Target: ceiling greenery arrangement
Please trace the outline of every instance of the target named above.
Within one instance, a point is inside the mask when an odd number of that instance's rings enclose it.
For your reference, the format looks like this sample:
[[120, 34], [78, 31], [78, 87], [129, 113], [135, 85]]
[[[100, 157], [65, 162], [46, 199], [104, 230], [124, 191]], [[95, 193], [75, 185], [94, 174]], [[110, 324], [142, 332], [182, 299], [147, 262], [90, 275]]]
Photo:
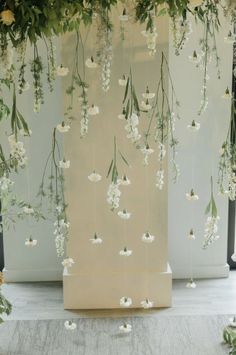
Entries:
[[[64, 196], [64, 182], [63, 171], [70, 167], [70, 162], [61, 158], [61, 149], [58, 135], [68, 132], [74, 120], [73, 113], [75, 98], [79, 96], [79, 107], [81, 131], [81, 138], [85, 138], [88, 132], [90, 117], [99, 113], [99, 107], [88, 104], [89, 86], [85, 79], [84, 71], [98, 68], [101, 72], [101, 90], [109, 92], [112, 71], [112, 38], [114, 27], [111, 15], [115, 7], [118, 14], [120, 24], [121, 40], [125, 41], [125, 23], [140, 23], [144, 29], [140, 35], [144, 36], [148, 52], [153, 57], [158, 50], [157, 37], [157, 19], [162, 16], [169, 16], [175, 54], [179, 56], [192, 31], [191, 21], [195, 20], [200, 26], [199, 50], [194, 51], [190, 59], [202, 72], [202, 96], [198, 113], [199, 117], [207, 109], [208, 99], [208, 67], [211, 61], [215, 62], [217, 75], [220, 79], [220, 60], [217, 49], [216, 33], [221, 30], [220, 13], [228, 18], [229, 24], [234, 22], [236, 14], [235, 1], [205, 0], [140, 0], [136, 1], [98, 0], [85, 1], [75, 0], [7, 0], [0, 3], [0, 122], [9, 125], [7, 144], [0, 142], [0, 196], [2, 203], [1, 214], [6, 228], [21, 219], [30, 217], [40, 220], [45, 218], [41, 211], [42, 201], [46, 198], [50, 200], [55, 221], [56, 249], [59, 257], [64, 255], [64, 245], [69, 233], [69, 224], [66, 214], [67, 205]], [[161, 54], [160, 77], [155, 92], [150, 92], [148, 87], [142, 96], [143, 102], [138, 101], [135, 86], [135, 76], [131, 67], [128, 76], [120, 79], [119, 84], [124, 87], [124, 97], [119, 118], [126, 122], [125, 129], [127, 137], [134, 146], [143, 154], [144, 164], [148, 164], [148, 157], [154, 151], [150, 146], [150, 137], [154, 137], [159, 153], [159, 165], [156, 177], [156, 187], [161, 190], [165, 181], [163, 163], [168, 145], [173, 165], [173, 177], [175, 182], [179, 175], [179, 168], [176, 159], [176, 154], [178, 143], [174, 128], [179, 116], [178, 109], [180, 105], [166, 56]], [[12, 190], [13, 182], [11, 178], [12, 173], [21, 171], [27, 164], [27, 153], [23, 144], [23, 139], [32, 139], [31, 130], [23, 113], [18, 108], [18, 102], [27, 90], [33, 90], [33, 110], [38, 113], [44, 103], [45, 81], [52, 92], [56, 77], [70, 76], [70, 83], [65, 94], [71, 99], [63, 120], [53, 131], [51, 148], [46, 161], [38, 196], [39, 204], [33, 207], [29, 201], [24, 201], [15, 196]], [[232, 124], [234, 116], [234, 99], [227, 88], [224, 97], [232, 101], [232, 115], [227, 137], [223, 143], [219, 164], [218, 191], [235, 201], [236, 191], [235, 162], [236, 148], [230, 137], [235, 128]], [[54, 37], [58, 37], [68, 32], [75, 32], [74, 60], [71, 69], [57, 64]], [[112, 179], [108, 189], [109, 204], [113, 207], [119, 205], [119, 177], [117, 165], [119, 160], [128, 165], [128, 159], [118, 149], [114, 138], [114, 155], [107, 175]], [[213, 180], [211, 179], [210, 200], [206, 210], [207, 218], [203, 247], [206, 248], [217, 239], [217, 227], [218, 219], [217, 208], [214, 197]], [[86, 58], [81, 66], [79, 57], [83, 49], [83, 39], [80, 31], [81, 26], [97, 26], [96, 57]], [[149, 121], [148, 129], [142, 136], [138, 129], [141, 115], [146, 115]], [[3, 298], [1, 312], [9, 313], [9, 305]], [[230, 31], [225, 40], [231, 43], [235, 43], [235, 35]], [[30, 237], [25, 241], [26, 246], [35, 246], [38, 242]], [[194, 120], [188, 129], [197, 131], [201, 125]], [[197, 196], [193, 190], [185, 196], [189, 200], [196, 200]], [[30, 46], [32, 50], [32, 58], [28, 59], [26, 52]], [[31, 84], [26, 79], [27, 69], [31, 75]], [[45, 50], [40, 52], [38, 43], [43, 43]], [[49, 175], [49, 192], [45, 187]], [[12, 98], [10, 104], [6, 97], [10, 93]], [[99, 175], [94, 173], [91, 179], [98, 179]]]

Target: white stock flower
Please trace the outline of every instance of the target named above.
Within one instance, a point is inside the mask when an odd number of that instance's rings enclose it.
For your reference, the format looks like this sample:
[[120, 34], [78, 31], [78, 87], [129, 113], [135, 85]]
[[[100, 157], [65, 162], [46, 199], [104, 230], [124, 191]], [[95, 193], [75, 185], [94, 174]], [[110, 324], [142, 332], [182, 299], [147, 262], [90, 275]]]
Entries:
[[123, 248], [125, 249], [120, 250], [119, 253], [120, 256], [126, 256], [127, 257], [132, 255], [133, 251], [128, 249], [125, 247]]
[[126, 220], [130, 219], [131, 215], [132, 214], [126, 211], [128, 210], [124, 209], [121, 211], [120, 211], [117, 213], [120, 218]]
[[200, 54], [199, 56], [196, 51], [197, 50], [194, 50], [192, 56], [189, 56], [189, 60], [193, 63], [197, 65], [199, 64], [202, 58]]
[[77, 328], [77, 324], [75, 322], [69, 321], [65, 321], [64, 325], [67, 330], [75, 330]]
[[166, 154], [166, 149], [164, 144], [160, 142], [158, 144], [158, 148], [159, 152], [158, 157], [159, 161], [163, 161], [164, 158]]
[[147, 232], [143, 234], [142, 237], [142, 241], [146, 243], [151, 243], [155, 240], [155, 236], [150, 234], [151, 233]]
[[59, 168], [66, 169], [70, 168], [70, 160], [66, 160], [64, 159], [61, 161], [59, 161]]
[[191, 124], [187, 126], [187, 128], [193, 131], [196, 131], [200, 129], [200, 123], [196, 122], [194, 119]]
[[101, 181], [102, 177], [102, 176], [94, 171], [88, 176], [88, 179], [92, 182], [97, 182]]
[[118, 115], [118, 117], [120, 120], [124, 120], [126, 117], [126, 112], [124, 106], [122, 112], [122, 113]]
[[141, 147], [141, 151], [144, 156], [144, 165], [148, 165], [148, 159], [150, 155], [154, 153], [154, 150], [152, 148], [151, 149], [147, 143], [142, 149]]
[[191, 229], [187, 237], [187, 238], [191, 240], [195, 240], [196, 239], [194, 234], [193, 229]]
[[99, 107], [94, 105], [92, 105], [92, 106], [88, 108], [88, 114], [93, 116], [94, 115], [100, 114], [99, 113]]
[[94, 61], [94, 59], [92, 55], [89, 59], [88, 57], [85, 63], [87, 67], [93, 69], [97, 68], [98, 64]]
[[152, 107], [152, 105], [150, 104], [148, 99], [145, 100], [147, 101], [142, 101], [141, 104], [141, 108], [146, 111], [149, 111]]
[[73, 258], [68, 258], [70, 257], [67, 258], [62, 261], [62, 265], [67, 268], [68, 266], [69, 268], [72, 267], [75, 262], [74, 262]]
[[129, 17], [126, 11], [126, 9], [124, 9], [122, 13], [119, 17], [119, 20], [122, 22], [127, 22], [129, 19]]
[[34, 210], [29, 204], [28, 206], [24, 206], [23, 208], [23, 212], [26, 214], [30, 214], [28, 215], [33, 214], [34, 214]]
[[190, 201], [195, 201], [199, 200], [199, 196], [195, 194], [193, 189], [191, 189], [190, 193], [186, 193], [186, 199]]
[[30, 129], [27, 131], [23, 130], [25, 129], [20, 129], [19, 132], [20, 135], [24, 137], [30, 137], [32, 134], [32, 130]]
[[65, 133], [69, 131], [70, 130], [70, 126], [68, 125], [63, 121], [62, 123], [57, 125], [57, 130], [61, 133]]
[[187, 281], [186, 288], [190, 288], [195, 289], [196, 287], [196, 283], [192, 280], [194, 279], [190, 279], [188, 283]]
[[140, 33], [145, 37], [146, 37], [146, 41], [147, 47], [149, 49], [149, 53], [150, 55], [154, 55], [156, 52], [156, 40], [158, 35], [156, 29], [156, 27], [153, 28], [148, 30], [145, 30]]
[[141, 304], [144, 309], [148, 309], [153, 307], [154, 302], [149, 300], [150, 299], [146, 299], [142, 301], [141, 300]]
[[126, 76], [123, 74], [122, 78], [118, 79], [118, 82], [120, 86], [126, 86], [127, 84], [127, 80], [128, 80]]
[[155, 97], [155, 93], [151, 93], [149, 90], [148, 85], [146, 88], [146, 92], [142, 94], [143, 98], [147, 100], [153, 99]]
[[156, 174], [156, 187], [160, 189], [158, 190], [162, 190], [164, 185], [164, 170], [162, 169], [160, 170], [158, 170]]
[[9, 135], [8, 139], [10, 147], [10, 155], [16, 160], [20, 167], [24, 167], [25, 166], [27, 162], [27, 158], [25, 154], [26, 152], [23, 142], [17, 141], [15, 136], [14, 134], [10, 136]]
[[109, 186], [107, 193], [107, 201], [111, 206], [111, 210], [116, 209], [120, 206], [119, 205], [120, 200], [121, 192], [119, 189], [119, 184], [117, 183], [112, 182]]
[[232, 99], [232, 94], [230, 92], [228, 87], [227, 87], [224, 94], [223, 93], [222, 98], [228, 100]]
[[95, 233], [93, 238], [90, 239], [91, 243], [94, 244], [101, 244], [103, 242], [102, 238], [98, 237], [96, 233]]
[[59, 66], [58, 66], [56, 70], [57, 76], [64, 77], [68, 75], [69, 71], [69, 70], [68, 68], [61, 65]]
[[129, 297], [125, 297], [125, 296], [121, 298], [120, 301], [120, 306], [126, 308], [130, 307], [132, 304], [132, 299]]
[[127, 137], [127, 138], [131, 139], [133, 143], [135, 143], [141, 138], [141, 134], [139, 134], [138, 128], [139, 122], [139, 118], [137, 114], [133, 113], [128, 117], [127, 122], [127, 123], [125, 126], [125, 130], [128, 132]]
[[29, 247], [33, 247], [37, 245], [37, 240], [36, 239], [32, 239], [31, 237], [27, 239], [26, 238], [25, 245], [25, 246]]
[[117, 181], [119, 185], [126, 186], [130, 185], [131, 183], [127, 176], [125, 175], [123, 175], [121, 179], [117, 179], [119, 180]]
[[214, 216], [211, 216], [207, 217], [207, 220], [205, 224], [204, 239], [203, 245], [203, 249], [207, 249], [206, 248], [220, 238], [219, 237], [217, 234], [216, 234], [218, 230], [218, 226], [219, 216], [215, 217]]
[[132, 325], [125, 323], [124, 324], [119, 326], [119, 329], [121, 333], [130, 333], [132, 330]]

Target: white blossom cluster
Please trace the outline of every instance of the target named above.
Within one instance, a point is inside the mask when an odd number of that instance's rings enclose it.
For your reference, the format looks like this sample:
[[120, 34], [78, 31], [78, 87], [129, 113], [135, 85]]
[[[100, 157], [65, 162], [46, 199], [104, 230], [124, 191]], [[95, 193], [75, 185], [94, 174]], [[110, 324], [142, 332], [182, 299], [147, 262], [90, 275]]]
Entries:
[[145, 165], [145, 166], [149, 164], [149, 157], [153, 152], [154, 154], [154, 150], [152, 148], [151, 149], [147, 143], [142, 149], [141, 147], [141, 151], [144, 156], [143, 164]]
[[234, 201], [236, 198], [236, 175], [231, 166], [228, 170], [228, 196], [231, 201]]
[[17, 141], [15, 135], [12, 135], [8, 137], [8, 139], [10, 147], [10, 152], [11, 158], [12, 158], [16, 161], [19, 166], [23, 168], [26, 164], [27, 163], [26, 150], [25, 150], [23, 142]]
[[81, 97], [81, 119], [80, 124], [81, 126], [80, 131], [81, 137], [85, 137], [88, 132], [89, 116], [88, 111], [89, 107], [88, 106], [88, 102], [87, 97], [85, 93], [83, 93], [83, 95]]
[[175, 21], [172, 23], [173, 39], [175, 50], [176, 55], [179, 55], [181, 50], [185, 47], [185, 45], [189, 39], [189, 37], [188, 37], [192, 32], [192, 26], [190, 21], [186, 20], [181, 20], [177, 22]]
[[107, 41], [102, 53], [101, 64], [101, 70], [102, 68], [101, 76], [102, 84], [102, 88], [104, 92], [108, 92], [108, 91], [110, 87], [111, 73], [111, 64], [113, 55], [112, 46], [112, 33], [110, 30], [107, 36]]
[[219, 236], [217, 235], [216, 234], [218, 230], [218, 226], [219, 216], [216, 217], [212, 216], [208, 216], [207, 219], [205, 226], [204, 240], [203, 247], [205, 249], [214, 242], [219, 239]]
[[139, 118], [137, 114], [136, 113], [132, 113], [132, 114], [128, 116], [127, 123], [125, 126], [125, 130], [128, 132], [127, 137], [127, 138], [132, 140], [133, 143], [136, 143], [141, 137], [141, 135], [138, 130], [139, 120]]
[[11, 186], [15, 183], [11, 180], [5, 175], [3, 175], [0, 179], [0, 190], [3, 191], [8, 191], [10, 187]]
[[[64, 255], [64, 245], [67, 237], [70, 224], [63, 219], [57, 219], [54, 223], [55, 231], [54, 229], [55, 241], [56, 249], [58, 257], [60, 257]], [[61, 211], [56, 211], [59, 212]]]
[[159, 151], [158, 158], [160, 162], [163, 161], [164, 158], [166, 154], [166, 149], [164, 144], [160, 142], [159, 141], [158, 146]]
[[162, 190], [164, 185], [164, 170], [162, 169], [160, 170], [158, 170], [156, 174], [156, 187], [160, 189], [158, 190]]
[[107, 193], [107, 203], [111, 205], [111, 209], [113, 210], [118, 208], [120, 200], [121, 192], [119, 188], [119, 184], [117, 183], [111, 182], [111, 184], [109, 186]]
[[146, 38], [146, 42], [148, 50], [150, 55], [155, 55], [156, 51], [156, 43], [158, 34], [156, 28], [157, 27], [154, 27], [146, 31], [142, 31], [143, 36]]

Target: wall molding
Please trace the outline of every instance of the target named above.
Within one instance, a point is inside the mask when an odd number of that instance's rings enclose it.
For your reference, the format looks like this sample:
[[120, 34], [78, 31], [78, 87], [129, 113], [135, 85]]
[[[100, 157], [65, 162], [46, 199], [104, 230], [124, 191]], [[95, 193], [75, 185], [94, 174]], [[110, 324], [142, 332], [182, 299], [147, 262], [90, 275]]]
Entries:
[[[229, 276], [229, 265], [227, 264], [223, 264], [221, 265], [194, 265], [193, 268], [193, 274], [194, 278], [224, 278]], [[173, 279], [189, 279], [189, 267], [171, 265], [172, 267]]]
[[17, 282], [31, 282], [50, 281], [61, 281], [62, 279], [62, 270], [61, 268], [55, 269], [9, 269], [3, 268], [4, 279], [6, 283]]

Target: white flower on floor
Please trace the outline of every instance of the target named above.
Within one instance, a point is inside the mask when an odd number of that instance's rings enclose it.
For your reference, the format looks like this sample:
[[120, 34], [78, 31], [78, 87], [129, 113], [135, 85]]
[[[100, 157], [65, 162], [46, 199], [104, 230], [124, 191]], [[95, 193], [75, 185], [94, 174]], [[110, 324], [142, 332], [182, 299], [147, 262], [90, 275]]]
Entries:
[[236, 253], [235, 253], [233, 254], [232, 254], [231, 258], [233, 262], [235, 262], [236, 264]]
[[145, 100], [147, 101], [142, 101], [141, 104], [141, 108], [146, 111], [149, 111], [152, 107], [152, 105], [150, 104], [148, 99]]
[[132, 330], [132, 326], [130, 324], [124, 323], [124, 324], [119, 326], [119, 328], [120, 332], [125, 333], [130, 333]]
[[126, 117], [126, 112], [124, 106], [122, 112], [122, 113], [118, 115], [118, 117], [120, 120], [124, 120]]
[[125, 246], [124, 249], [122, 249], [119, 253], [119, 255], [124, 256], [131, 256], [133, 252], [134, 251], [127, 249]]
[[144, 309], [148, 309], [153, 307], [154, 302], [149, 300], [150, 299], [146, 299], [142, 301], [141, 300], [141, 304]]
[[122, 15], [119, 16], [119, 20], [122, 22], [127, 22], [129, 19], [129, 17], [126, 11], [126, 9], [123, 9]]
[[98, 65], [94, 60], [93, 56], [89, 57], [91, 58], [86, 59], [86, 62], [85, 63], [87, 67], [93, 69], [97, 68]]
[[196, 283], [192, 280], [194, 279], [190, 279], [190, 281], [186, 284], [186, 288], [190, 288], [195, 289], [196, 287]]
[[224, 42], [230, 44], [234, 44], [236, 38], [234, 34], [233, 34], [231, 30], [228, 32], [228, 33], [227, 37], [224, 38]]
[[57, 76], [59, 76], [64, 77], [68, 75], [69, 71], [69, 70], [68, 68], [61, 65], [62, 66], [58, 66], [56, 70]]
[[190, 193], [186, 193], [186, 199], [190, 201], [195, 201], [199, 200], [199, 196], [195, 194], [193, 189], [191, 189]]
[[142, 94], [143, 98], [149, 100], [154, 98], [155, 97], [155, 93], [151, 93], [149, 90], [148, 85], [146, 88], [146, 92]]
[[162, 190], [164, 185], [164, 170], [162, 169], [160, 170], [158, 170], [156, 174], [156, 187], [160, 189], [158, 190]]
[[141, 152], [143, 153], [144, 157], [144, 162], [143, 160], [144, 165], [148, 165], [148, 159], [150, 155], [154, 153], [154, 150], [152, 148], [151, 149], [147, 143], [142, 149], [141, 147]]
[[7, 9], [8, 10], [3, 10], [0, 14], [0, 20], [3, 24], [7, 26], [11, 26], [14, 21], [15, 23], [15, 16], [13, 12], [11, 10]]
[[131, 139], [133, 143], [135, 143], [141, 138], [141, 134], [139, 134], [138, 128], [139, 122], [139, 118], [137, 114], [133, 113], [128, 117], [127, 122], [127, 123], [125, 126], [125, 130], [128, 132], [127, 137], [127, 138]]
[[29, 247], [33, 247], [37, 245], [37, 240], [36, 239], [32, 239], [31, 237], [27, 239], [26, 238], [25, 245], [25, 246]]
[[102, 238], [98, 237], [96, 233], [95, 233], [93, 238], [90, 239], [91, 243], [94, 244], [101, 244], [103, 242]]
[[200, 128], [200, 123], [199, 123], [194, 120], [193, 120], [191, 124], [187, 126], [187, 128], [193, 131], [198, 131]]
[[10, 186], [11, 186], [15, 183], [11, 180], [4, 174], [0, 179], [0, 190], [5, 191], [9, 190]]
[[229, 326], [234, 327], [232, 328], [236, 328], [236, 317], [235, 316], [231, 318], [229, 318]]
[[188, 239], [193, 240], [195, 240], [196, 239], [194, 234], [193, 229], [191, 229], [188, 236]]
[[101, 181], [102, 177], [102, 176], [94, 171], [88, 176], [88, 179], [92, 182], [97, 182]]
[[67, 258], [62, 261], [62, 265], [65, 267], [70, 267], [68, 268], [72, 267], [75, 262], [74, 262], [73, 258]]
[[206, 248], [220, 238], [218, 237], [220, 236], [216, 235], [216, 234], [218, 230], [218, 226], [219, 216], [215, 217], [214, 216], [210, 216], [206, 218], [208, 219], [207, 220], [205, 224], [204, 239], [203, 245], [203, 249], [207, 249]]
[[121, 179], [117, 179], [119, 180], [117, 181], [119, 185], [126, 186], [130, 185], [131, 183], [127, 176], [125, 175], [123, 175]]
[[128, 210], [124, 209], [121, 211], [120, 211], [117, 213], [120, 218], [126, 220], [130, 219], [131, 215], [132, 214], [126, 211]]
[[59, 167], [63, 169], [67, 169], [70, 168], [70, 160], [66, 160], [64, 159], [61, 161], [59, 161]]
[[120, 300], [120, 306], [126, 308], [130, 307], [132, 304], [132, 299], [128, 297], [122, 297]]
[[99, 114], [99, 107], [94, 105], [93, 104], [90, 108], [89, 106], [88, 113], [90, 115], [95, 115]]
[[75, 330], [77, 328], [77, 324], [75, 322], [69, 321], [65, 321], [64, 325], [67, 330]]
[[127, 79], [125, 75], [123, 74], [122, 78], [118, 79], [118, 82], [120, 86], [126, 86], [127, 84]]
[[34, 210], [29, 204], [28, 206], [24, 206], [23, 208], [23, 212], [26, 214], [30, 214], [28, 215], [33, 214], [34, 214]]
[[142, 241], [146, 243], [151, 243], [155, 240], [155, 236], [152, 235], [148, 232], [147, 232], [143, 234], [142, 237]]
[[63, 121], [62, 123], [57, 125], [57, 130], [61, 133], [65, 133], [69, 131], [70, 130], [70, 126], [68, 125]]
[[107, 194], [107, 203], [111, 205], [111, 209], [113, 210], [118, 208], [119, 207], [121, 192], [119, 189], [119, 184], [117, 183], [112, 182], [109, 186]]
[[228, 100], [232, 98], [232, 94], [230, 92], [228, 87], [227, 87], [224, 94], [223, 93], [222, 98]]
[[201, 60], [201, 56], [197, 54], [196, 50], [194, 50], [192, 56], [189, 56], [189, 60], [193, 63], [197, 65], [199, 64]]

